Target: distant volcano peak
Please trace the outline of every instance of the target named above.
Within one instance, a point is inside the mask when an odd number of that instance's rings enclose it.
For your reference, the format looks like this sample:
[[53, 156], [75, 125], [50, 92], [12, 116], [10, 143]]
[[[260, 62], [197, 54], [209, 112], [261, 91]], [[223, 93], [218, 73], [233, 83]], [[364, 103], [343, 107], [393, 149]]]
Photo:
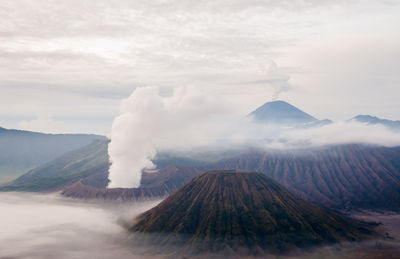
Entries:
[[282, 100], [267, 102], [249, 114], [249, 116], [253, 118], [256, 122], [268, 123], [281, 124], [300, 124], [317, 122], [318, 120], [312, 116], [308, 114], [294, 106]]

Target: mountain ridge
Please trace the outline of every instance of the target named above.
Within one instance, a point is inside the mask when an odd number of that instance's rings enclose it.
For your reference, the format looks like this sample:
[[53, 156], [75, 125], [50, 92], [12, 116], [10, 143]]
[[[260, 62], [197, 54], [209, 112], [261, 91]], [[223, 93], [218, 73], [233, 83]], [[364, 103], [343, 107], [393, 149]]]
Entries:
[[[118, 201], [123, 202], [140, 201], [158, 198], [163, 198], [174, 192], [197, 175], [199, 172], [199, 169], [181, 166], [170, 166], [156, 172], [150, 173], [143, 172], [140, 187], [134, 188], [102, 188], [96, 187], [88, 181], [91, 181], [90, 176], [80, 180], [62, 189], [61, 194], [65, 197], [77, 198], [87, 200], [95, 199], [102, 201]], [[107, 178], [108, 174], [101, 174], [102, 183], [109, 182]]]
[[215, 163], [206, 167], [205, 170], [222, 169], [235, 169], [255, 171], [263, 173], [279, 182], [302, 197], [310, 201], [330, 207], [340, 209], [363, 208], [376, 208], [396, 210], [400, 210], [400, 162], [400, 149], [358, 144], [331, 146], [305, 150], [279, 151], [266, 151], [258, 149], [253, 149], [238, 156]]
[[351, 121], [355, 121], [367, 124], [368, 125], [382, 125], [387, 128], [396, 131], [400, 131], [400, 120], [393, 120], [383, 119], [375, 116], [367, 115], [358, 115], [349, 120]]
[[69, 152], [77, 149], [89, 144], [93, 141], [99, 139], [105, 139], [105, 137], [103, 136], [91, 134], [47, 134], [38, 132], [1, 128], [0, 126], [0, 184], [14, 179], [32, 169], [59, 157]]
[[96, 140], [91, 143], [77, 150], [72, 151], [56, 159], [29, 171], [6, 185], [0, 186], [0, 190], [5, 191], [45, 191], [54, 190], [95, 173], [108, 171], [109, 165], [107, 150], [107, 146], [110, 140]]
[[[255, 171], [261, 172], [274, 179], [305, 199], [329, 207], [339, 209], [359, 209], [357, 208], [400, 210], [400, 147], [389, 148], [367, 145], [347, 144], [304, 150], [267, 150], [253, 149], [245, 150], [239, 154], [204, 166], [168, 166], [154, 173], [143, 172], [141, 186], [147, 188], [158, 188], [166, 191], [170, 194], [189, 181], [200, 172], [218, 169], [235, 169]], [[11, 186], [2, 186], [0, 190], [17, 191], [46, 191], [63, 190], [62, 195], [73, 198], [86, 199], [97, 199], [96, 193], [98, 193], [101, 200], [114, 199], [114, 196], [102, 195], [108, 183], [108, 164], [107, 145], [103, 141], [102, 146], [104, 152], [96, 153], [102, 156], [90, 158], [93, 153], [92, 151], [81, 155], [89, 158], [88, 165], [96, 165], [91, 160], [104, 161], [103, 167], [98, 169], [94, 166], [89, 170], [81, 160], [69, 160], [64, 157], [61, 163], [50, 164], [48, 168], [44, 167], [30, 176], [36, 178], [31, 180], [24, 176], [20, 183], [16, 182]], [[74, 181], [65, 181], [61, 184], [45, 185], [56, 178], [65, 179], [69, 175], [74, 176]], [[76, 186], [70, 185], [82, 178], [82, 185]], [[62, 173], [64, 168], [75, 168], [74, 171], [65, 171], [65, 177]], [[72, 173], [82, 171], [82, 174]], [[120, 190], [122, 196], [125, 190]], [[86, 193], [85, 188], [91, 191]], [[48, 175], [43, 175], [46, 171]]]

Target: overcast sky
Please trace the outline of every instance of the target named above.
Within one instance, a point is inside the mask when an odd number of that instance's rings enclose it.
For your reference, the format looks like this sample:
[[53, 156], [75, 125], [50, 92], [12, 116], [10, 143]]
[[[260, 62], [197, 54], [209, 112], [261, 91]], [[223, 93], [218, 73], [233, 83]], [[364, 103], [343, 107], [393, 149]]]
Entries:
[[128, 97], [137, 86], [161, 86], [167, 95], [174, 87], [188, 86], [201, 87], [211, 95], [221, 95], [228, 99], [233, 112], [241, 116], [267, 101], [283, 99], [321, 119], [345, 120], [358, 114], [369, 114], [390, 119], [400, 119], [400, 29], [400, 4], [395, 0], [367, 1], [297, 0], [230, 0], [210, 1], [188, 0], [177, 1], [83, 0], [2, 0], [0, 4], [0, 126], [48, 132], [85, 132], [109, 134], [113, 117], [118, 116], [119, 100]]

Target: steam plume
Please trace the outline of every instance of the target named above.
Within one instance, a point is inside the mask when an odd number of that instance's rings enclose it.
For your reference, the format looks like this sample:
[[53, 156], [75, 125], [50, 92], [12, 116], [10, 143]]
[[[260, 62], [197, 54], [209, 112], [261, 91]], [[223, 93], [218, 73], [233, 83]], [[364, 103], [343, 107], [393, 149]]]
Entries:
[[205, 94], [193, 87], [187, 87], [175, 88], [171, 96], [167, 97], [159, 95], [159, 87], [142, 87], [136, 89], [128, 99], [122, 101], [120, 115], [113, 122], [109, 152], [111, 164], [109, 177], [110, 181], [109, 187], [139, 187], [142, 169], [152, 169], [154, 165], [151, 160], [156, 155], [157, 151], [170, 148], [188, 148], [199, 145], [206, 145], [214, 140], [223, 130], [221, 122], [222, 116], [226, 112], [221, 101], [216, 97]]
[[121, 102], [120, 114], [113, 122], [109, 152], [111, 164], [109, 178], [110, 182], [109, 187], [139, 187], [141, 178], [142, 170], [154, 168], [152, 160], [159, 151], [172, 151], [196, 150], [197, 148], [222, 149], [243, 148], [243, 146], [255, 146], [263, 148], [299, 148], [319, 146], [332, 144], [359, 143], [377, 144], [388, 146], [400, 145], [400, 134], [390, 131], [380, 125], [367, 125], [355, 122], [340, 122], [318, 127], [289, 127], [282, 125], [260, 124], [254, 123], [248, 118], [243, 119], [239, 116], [235, 116], [228, 107], [226, 99], [221, 96], [211, 94], [196, 87], [186, 87], [174, 88], [171, 96], [161, 96], [159, 87], [142, 87], [136, 89], [129, 98]]

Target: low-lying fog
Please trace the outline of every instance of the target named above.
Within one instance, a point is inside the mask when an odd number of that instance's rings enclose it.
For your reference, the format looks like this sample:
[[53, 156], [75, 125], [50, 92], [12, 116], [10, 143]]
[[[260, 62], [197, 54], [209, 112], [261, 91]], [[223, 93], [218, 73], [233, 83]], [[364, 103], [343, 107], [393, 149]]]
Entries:
[[71, 200], [55, 195], [44, 195], [25, 193], [0, 193], [0, 258], [130, 258], [138, 258], [140, 257], [131, 253], [129, 246], [126, 242], [126, 232], [118, 223], [121, 216], [132, 218], [157, 204], [159, 201], [114, 206], [101, 204], [83, 203]]
[[[140, 250], [133, 250], [133, 246], [125, 231], [118, 223], [127, 219], [132, 219], [142, 212], [158, 204], [160, 200], [147, 202], [115, 205], [94, 203], [85, 203], [61, 197], [55, 194], [9, 193], [0, 193], [0, 259], [20, 258], [39, 259], [48, 258], [72, 258], [76, 259], [85, 258], [113, 258], [117, 259], [134, 258], [165, 258], [161, 255], [150, 256], [141, 254]], [[361, 258], [365, 255], [392, 255], [400, 252], [398, 244], [386, 244], [379, 240], [380, 247], [376, 247], [375, 240], [367, 243], [348, 247], [323, 247], [296, 257], [297, 258], [307, 258], [311, 256], [327, 258]], [[280, 258], [291, 258], [291, 256], [276, 256]]]

